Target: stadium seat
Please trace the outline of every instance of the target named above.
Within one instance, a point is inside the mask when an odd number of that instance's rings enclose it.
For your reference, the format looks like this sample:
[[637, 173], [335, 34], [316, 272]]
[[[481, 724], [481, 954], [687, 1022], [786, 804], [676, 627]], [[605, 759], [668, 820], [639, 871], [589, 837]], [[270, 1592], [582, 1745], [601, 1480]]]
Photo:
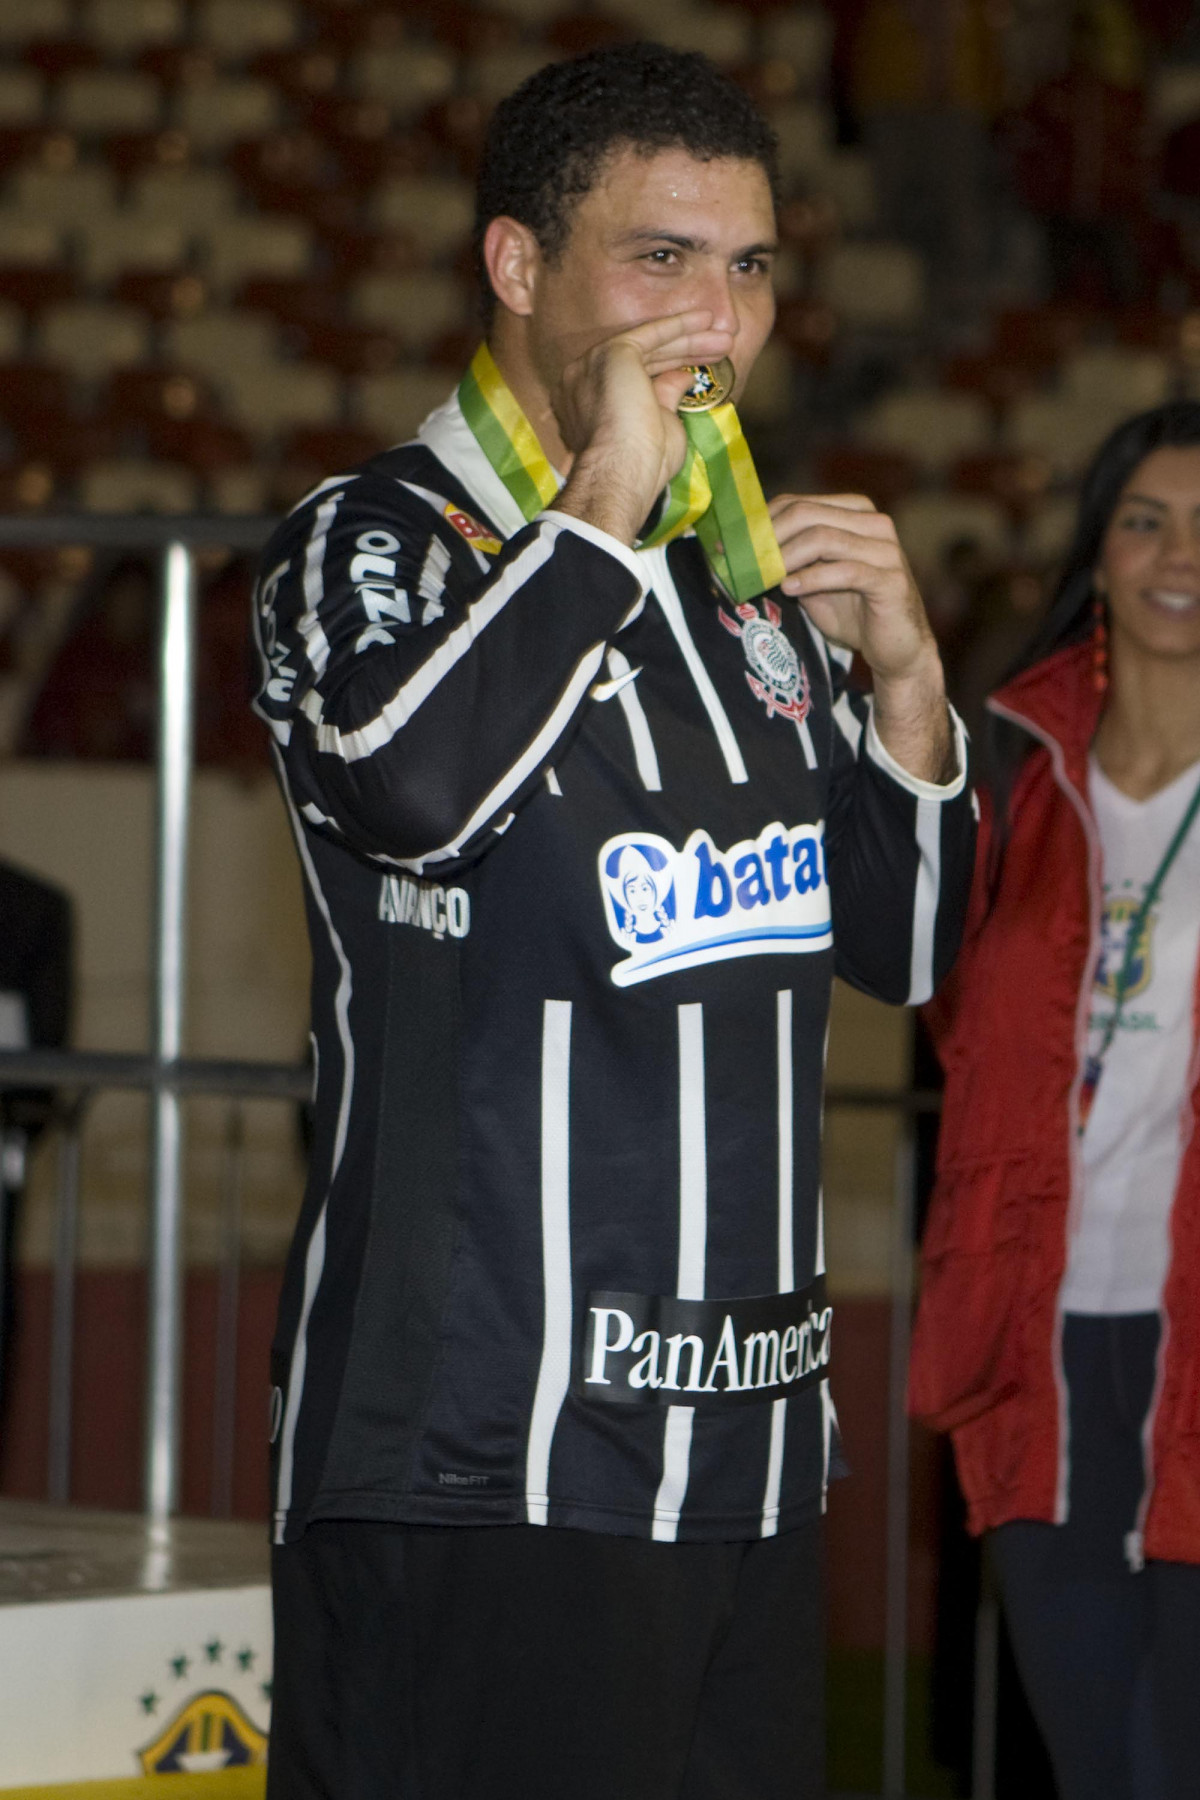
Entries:
[[188, 318], [177, 319], [165, 326], [163, 332], [164, 351], [171, 362], [219, 381], [232, 370], [275, 362], [279, 336], [273, 321], [266, 317], [235, 310], [212, 309]]
[[341, 385], [337, 372], [317, 364], [286, 364], [246, 366], [221, 378], [214, 373], [213, 379], [221, 387], [229, 416], [256, 439], [300, 425], [325, 425], [337, 420], [341, 407]]
[[199, 147], [214, 149], [231, 145], [237, 140], [264, 136], [276, 129], [279, 123], [280, 103], [278, 92], [267, 83], [253, 78], [229, 78], [185, 87], [176, 97], [176, 122]]
[[813, 181], [819, 192], [828, 198], [843, 232], [869, 231], [878, 221], [878, 199], [874, 169], [869, 155], [864, 151], [847, 148], [834, 150], [814, 172]]
[[1053, 359], [1039, 361], [1031, 357], [1016, 361], [993, 352], [964, 352], [950, 358], [942, 368], [942, 381], [946, 386], [983, 396], [999, 415], [1017, 398], [1033, 388], [1055, 367]]
[[883, 511], [891, 511], [901, 496], [915, 488], [919, 473], [913, 459], [900, 453], [877, 449], [851, 442], [823, 446], [816, 455], [816, 476], [818, 492], [829, 494], [864, 494]]
[[86, 0], [80, 17], [86, 35], [109, 56], [124, 56], [150, 45], [175, 41], [182, 35], [185, 24], [184, 0]]
[[162, 102], [158, 86], [151, 76], [134, 70], [103, 68], [79, 70], [64, 77], [57, 87], [54, 97], [54, 118], [63, 128], [83, 135], [150, 131], [158, 122]]
[[489, 117], [489, 109], [479, 95], [460, 94], [429, 109], [421, 118], [421, 125], [435, 143], [452, 158], [461, 176], [472, 177], [478, 166]]
[[66, 410], [69, 397], [69, 383], [63, 369], [25, 361], [8, 366], [0, 364], [0, 415], [10, 428], [19, 430], [27, 423], [55, 416]]
[[147, 132], [115, 133], [106, 137], [102, 149], [105, 164], [124, 179], [134, 178], [148, 169], [163, 168], [182, 168], [190, 162], [192, 148], [186, 134], [175, 128]]
[[564, 13], [547, 20], [544, 32], [545, 42], [565, 56], [575, 56], [631, 40], [635, 34], [630, 23], [592, 13]]
[[795, 402], [795, 365], [789, 346], [778, 337], [773, 337], [766, 344], [751, 372], [738, 407], [750, 423], [777, 424], [793, 415]]
[[361, 323], [393, 331], [406, 348], [420, 351], [445, 332], [459, 327], [466, 322], [467, 305], [462, 283], [450, 274], [432, 271], [417, 271], [409, 274], [373, 273], [361, 276], [351, 288], [349, 298], [351, 316]]
[[186, 259], [187, 235], [181, 227], [166, 218], [147, 218], [124, 213], [100, 218], [82, 227], [79, 234], [83, 270], [88, 279], [100, 285], [106, 285], [127, 270], [160, 271], [176, 269]]
[[657, 40], [682, 51], [700, 51], [720, 66], [728, 67], [748, 61], [753, 50], [753, 25], [744, 13], [733, 7], [697, 5], [677, 12], [668, 11], [664, 17], [654, 17], [654, 34]]
[[837, 320], [831, 308], [823, 302], [799, 297], [783, 299], [777, 309], [776, 332], [789, 346], [794, 354], [811, 363], [820, 364], [828, 357], [836, 338]]
[[135, 179], [131, 187], [131, 198], [135, 210], [144, 214], [167, 217], [186, 229], [194, 229], [236, 212], [238, 198], [236, 185], [228, 172], [222, 169], [182, 167], [149, 169]]
[[985, 496], [1004, 506], [1013, 517], [1022, 517], [1042, 500], [1053, 479], [1053, 469], [1044, 459], [1034, 456], [1018, 456], [1000, 451], [966, 456], [958, 460], [951, 472], [951, 485], [959, 493]]
[[73, 27], [71, 0], [16, 0], [0, 7], [0, 44], [11, 46], [25, 44], [41, 39], [49, 40], [58, 37], [65, 37]]
[[311, 255], [311, 233], [302, 219], [250, 216], [215, 221], [200, 233], [204, 247], [204, 267], [216, 289], [227, 291], [252, 276], [299, 276], [308, 268]]
[[1171, 373], [1167, 358], [1151, 350], [1140, 350], [1118, 346], [1088, 346], [1074, 351], [1061, 363], [1060, 378], [1064, 393], [1086, 401], [1109, 402], [1114, 408], [1133, 413], [1158, 405], [1167, 397], [1170, 389]]
[[22, 309], [10, 300], [0, 300], [0, 361], [10, 361], [16, 359], [22, 353], [25, 325]]
[[23, 62], [54, 81], [74, 71], [99, 66], [101, 59], [96, 46], [72, 36], [25, 42], [21, 52]]
[[82, 472], [79, 483], [81, 504], [85, 510], [101, 513], [184, 513], [194, 509], [197, 501], [197, 483], [188, 470], [161, 462], [122, 458], [94, 463]]
[[463, 72], [463, 85], [466, 92], [475, 96], [488, 110], [551, 60], [555, 60], [555, 53], [549, 45], [520, 45], [468, 57]]
[[827, 80], [832, 42], [832, 25], [828, 14], [816, 5], [804, 5], [771, 12], [763, 23], [760, 42], [763, 56], [789, 63], [795, 73], [798, 90], [808, 93], [822, 93]]
[[269, 82], [290, 98], [304, 100], [333, 93], [338, 87], [341, 62], [340, 52], [331, 46], [304, 44], [292, 48], [260, 51], [247, 64], [248, 73]]
[[1007, 548], [1010, 536], [1009, 523], [1002, 506], [982, 496], [928, 493], [911, 495], [901, 500], [895, 509], [894, 520], [901, 545], [909, 559], [920, 569], [929, 570], [938, 566], [946, 549], [959, 540], [970, 540], [986, 551], [1000, 556]]
[[832, 149], [833, 120], [830, 108], [810, 99], [797, 99], [770, 109], [770, 122], [779, 140], [780, 173], [785, 184], [809, 181], [823, 172]]
[[47, 266], [42, 264], [23, 265], [19, 264], [7, 265], [0, 258], [0, 297], [18, 307], [28, 316], [50, 304], [61, 302], [77, 297], [78, 287], [73, 271], [62, 265]]
[[904, 244], [881, 242], [849, 242], [834, 247], [824, 261], [818, 275], [818, 289], [822, 298], [831, 306], [841, 322], [866, 330], [913, 331], [922, 323], [925, 303], [925, 274], [922, 259]]
[[338, 370], [342, 375], [375, 374], [392, 369], [401, 359], [401, 346], [395, 334], [375, 327], [348, 325], [340, 318], [321, 320], [314, 318], [295, 332], [307, 359], [320, 362]]
[[189, 467], [208, 476], [222, 469], [243, 467], [254, 459], [248, 435], [229, 423], [211, 418], [175, 419], [161, 415], [144, 421], [144, 433], [149, 451], [155, 456]]
[[0, 211], [0, 266], [16, 265], [31, 269], [40, 268], [51, 269], [61, 255], [62, 231], [57, 222], [37, 218], [27, 212]]
[[228, 60], [240, 60], [261, 50], [277, 50], [293, 44], [299, 32], [299, 9], [285, 0], [202, 0], [197, 17], [197, 34], [200, 41], [210, 46], [217, 55]]
[[0, 66], [0, 127], [36, 126], [43, 114], [45, 84], [40, 74], [35, 70], [14, 65]]
[[361, 48], [349, 58], [347, 76], [352, 90], [363, 98], [386, 105], [397, 120], [414, 119], [435, 101], [445, 98], [454, 88], [456, 76], [455, 59], [444, 50], [429, 45], [409, 45], [395, 48]]
[[335, 178], [330, 152], [320, 138], [310, 132], [297, 131], [283, 133], [233, 146], [226, 159], [227, 166], [235, 176], [244, 194], [248, 194], [264, 210], [306, 213], [327, 196]]
[[470, 183], [450, 177], [418, 177], [396, 177], [382, 184], [372, 197], [370, 210], [371, 222], [382, 231], [400, 231], [422, 252], [431, 259], [446, 258], [458, 250], [470, 239], [474, 215], [474, 196]]
[[108, 168], [85, 166], [60, 169], [33, 167], [18, 169], [12, 177], [11, 189], [16, 208], [32, 219], [64, 227], [79, 227], [100, 216], [115, 210], [115, 180]]
[[206, 504], [221, 515], [256, 515], [272, 511], [272, 484], [267, 472], [259, 465], [249, 462], [242, 465], [218, 468], [210, 472], [205, 483]]
[[999, 356], [1017, 365], [1025, 363], [1040, 370], [1056, 364], [1059, 358], [1084, 339], [1092, 322], [1090, 315], [1077, 305], [1008, 308], [1000, 313], [993, 325], [992, 347]]
[[968, 453], [980, 451], [991, 444], [992, 424], [987, 406], [977, 396], [931, 388], [913, 388], [891, 391], [859, 417], [858, 428], [862, 441], [879, 448], [900, 452], [921, 466], [940, 470]]
[[1006, 420], [1004, 436], [1008, 447], [1019, 454], [1038, 456], [1047, 462], [1059, 478], [1078, 477], [1109, 432], [1126, 416], [1127, 409], [1106, 399], [1082, 399], [1068, 394], [1030, 394], [1016, 403]]
[[126, 307], [76, 300], [48, 308], [37, 320], [36, 337], [41, 354], [51, 363], [59, 363], [82, 379], [90, 379], [144, 359], [149, 345], [149, 333], [144, 316]]
[[113, 421], [95, 416], [83, 416], [66, 411], [35, 420], [27, 419], [14, 429], [25, 460], [39, 459], [47, 462], [61, 479], [73, 478], [86, 463], [113, 458], [122, 453], [123, 432]]
[[1055, 563], [1064, 555], [1073, 535], [1078, 515], [1078, 501], [1073, 497], [1050, 497], [1041, 503], [1031, 515], [1022, 540], [1023, 553], [1031, 560], [1041, 563]]
[[425, 416], [449, 397], [454, 388], [454, 378], [446, 372], [415, 365], [409, 368], [379, 375], [361, 377], [351, 385], [351, 411], [360, 425], [379, 434], [390, 445], [410, 438]]
[[336, 426], [323, 428], [301, 428], [289, 434], [281, 449], [280, 459], [283, 464], [311, 471], [313, 483], [329, 474], [353, 468], [373, 455], [384, 446], [384, 441], [377, 432], [350, 426]]
[[193, 272], [161, 274], [151, 272], [131, 271], [120, 276], [113, 285], [110, 296], [115, 300], [137, 308], [158, 321], [190, 317], [202, 311], [208, 303], [209, 295], [205, 284]]

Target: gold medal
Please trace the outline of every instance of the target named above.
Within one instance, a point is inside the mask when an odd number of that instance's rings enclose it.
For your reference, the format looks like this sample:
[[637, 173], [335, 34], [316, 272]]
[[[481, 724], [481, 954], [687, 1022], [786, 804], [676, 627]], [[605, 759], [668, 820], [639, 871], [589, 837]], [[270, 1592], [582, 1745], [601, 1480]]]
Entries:
[[715, 365], [684, 365], [694, 377], [692, 385], [685, 393], [679, 403], [679, 411], [691, 413], [708, 412], [726, 400], [731, 393], [736, 379], [734, 367], [729, 358], [724, 358]]

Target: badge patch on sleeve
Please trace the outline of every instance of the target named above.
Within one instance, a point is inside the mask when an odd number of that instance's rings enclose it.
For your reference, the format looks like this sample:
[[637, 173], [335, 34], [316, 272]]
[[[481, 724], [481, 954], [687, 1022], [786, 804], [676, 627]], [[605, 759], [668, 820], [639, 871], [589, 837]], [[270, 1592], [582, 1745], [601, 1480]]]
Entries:
[[489, 555], [497, 555], [503, 550], [503, 543], [491, 531], [463, 509], [447, 504], [444, 509], [444, 515], [453, 527], [472, 547]]

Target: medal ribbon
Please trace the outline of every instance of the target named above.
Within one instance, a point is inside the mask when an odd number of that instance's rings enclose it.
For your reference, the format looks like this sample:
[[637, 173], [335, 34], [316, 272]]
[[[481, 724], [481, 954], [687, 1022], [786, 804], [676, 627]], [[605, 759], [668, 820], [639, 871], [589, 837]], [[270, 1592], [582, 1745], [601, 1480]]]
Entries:
[[[689, 442], [684, 463], [666, 491], [660, 515], [636, 548], [663, 545], [694, 527], [711, 570], [735, 601], [751, 600], [783, 580], [785, 569], [759, 480], [733, 404], [726, 402], [706, 413], [680, 413]], [[486, 344], [481, 344], [459, 386], [458, 397], [467, 425], [527, 521], [554, 504], [559, 485], [534, 431], [499, 370]]]
[[1124, 954], [1115, 985], [1113, 1012], [1106, 1021], [1101, 1041], [1095, 1053], [1087, 1056], [1079, 1096], [1078, 1129], [1081, 1137], [1088, 1119], [1103, 1070], [1104, 1060], [1115, 1036], [1123, 1010], [1139, 945], [1150, 913], [1158, 899], [1168, 873], [1200, 810], [1200, 785], [1198, 785], [1128, 927]]

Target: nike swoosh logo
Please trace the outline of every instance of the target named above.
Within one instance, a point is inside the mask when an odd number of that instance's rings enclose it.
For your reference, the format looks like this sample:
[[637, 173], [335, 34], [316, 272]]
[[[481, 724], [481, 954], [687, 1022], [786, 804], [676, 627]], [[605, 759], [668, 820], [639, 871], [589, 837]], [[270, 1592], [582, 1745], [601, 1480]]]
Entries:
[[637, 678], [642, 671], [641, 666], [629, 670], [612, 679], [597, 683], [590, 689], [590, 697], [598, 701], [605, 701], [611, 699], [626, 685]]

